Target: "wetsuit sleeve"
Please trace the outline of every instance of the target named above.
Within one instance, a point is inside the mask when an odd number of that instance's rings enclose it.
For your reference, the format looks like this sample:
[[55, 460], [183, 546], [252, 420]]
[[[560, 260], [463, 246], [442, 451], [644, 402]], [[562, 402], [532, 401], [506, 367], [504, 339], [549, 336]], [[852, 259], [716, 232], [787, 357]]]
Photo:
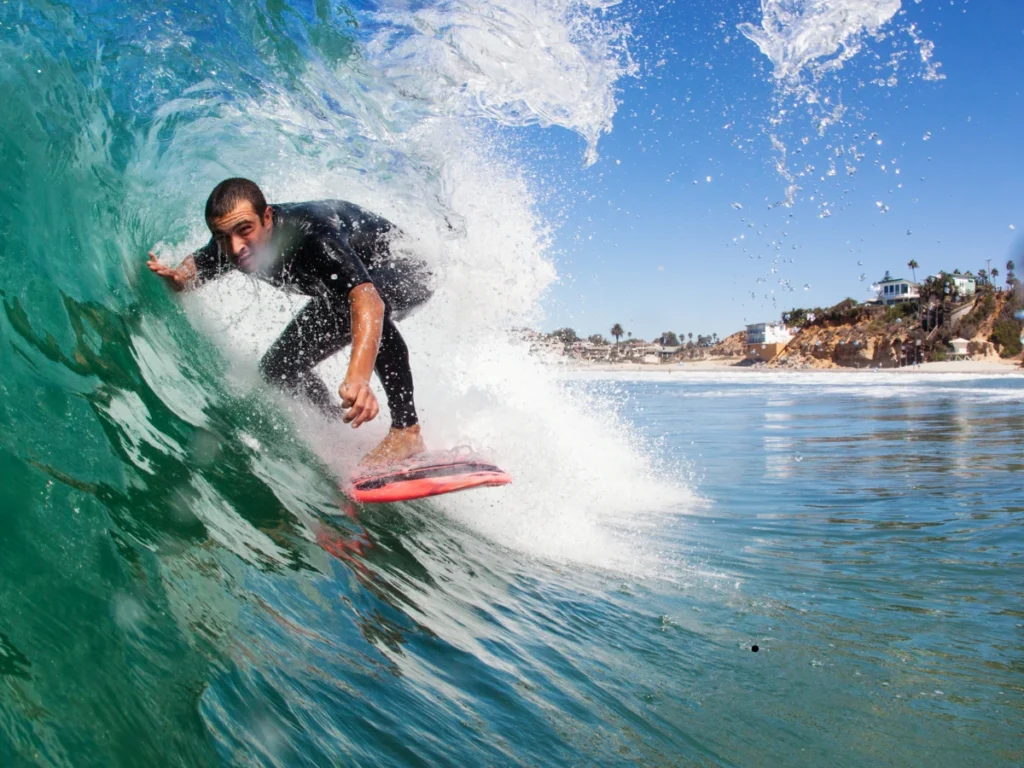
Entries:
[[217, 278], [232, 269], [226, 259], [222, 257], [215, 242], [212, 238], [209, 243], [192, 254], [196, 266], [197, 280], [201, 284]]
[[352, 289], [362, 284], [373, 282], [366, 266], [353, 249], [344, 235], [337, 235], [321, 239], [321, 251], [322, 263], [317, 265], [320, 276], [324, 283], [333, 293], [347, 298]]

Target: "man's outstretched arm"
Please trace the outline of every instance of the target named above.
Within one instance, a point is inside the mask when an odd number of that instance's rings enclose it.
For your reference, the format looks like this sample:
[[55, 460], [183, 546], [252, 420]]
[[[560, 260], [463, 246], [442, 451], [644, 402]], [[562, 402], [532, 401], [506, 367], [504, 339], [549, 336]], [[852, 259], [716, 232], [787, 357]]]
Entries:
[[372, 283], [362, 283], [351, 290], [348, 297], [351, 311], [352, 343], [351, 359], [345, 379], [339, 389], [343, 407], [347, 409], [342, 420], [356, 427], [376, 417], [379, 412], [378, 402], [369, 385], [370, 380], [375, 364], [381, 337], [385, 306]]

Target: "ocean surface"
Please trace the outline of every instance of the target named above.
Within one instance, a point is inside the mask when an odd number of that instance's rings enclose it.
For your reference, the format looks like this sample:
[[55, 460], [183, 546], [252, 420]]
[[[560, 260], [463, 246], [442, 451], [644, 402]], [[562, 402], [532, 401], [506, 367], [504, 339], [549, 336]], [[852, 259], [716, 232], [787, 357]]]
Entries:
[[[593, 0], [370, 2], [33, 0], [0, 4], [0, 766], [657, 765], [1021, 765], [1023, 684], [1022, 379], [862, 374], [570, 378], [532, 353], [515, 329], [540, 324], [542, 296], [558, 275], [549, 252], [553, 224], [538, 212], [559, 202], [529, 153], [575, 131], [572, 164], [592, 163], [615, 116], [618, 84], [637, 70], [627, 6]], [[207, 239], [201, 207], [212, 186], [231, 174], [257, 179], [273, 202], [341, 196], [387, 216], [409, 235], [403, 245], [436, 269], [435, 297], [401, 327], [411, 349], [418, 404], [430, 446], [471, 445], [514, 475], [514, 485], [408, 504], [353, 509], [337, 486], [386, 425], [344, 431], [260, 385], [256, 362], [302, 301], [236, 275], [176, 298], [143, 265], [150, 248], [173, 264]], [[828, 0], [795, 27], [797, 44], [772, 38], [773, 24], [746, 31], [784, 72], [891, 20], [900, 3]], [[333, 389], [345, 367], [341, 358], [319, 369]], [[765, 19], [788, 9], [788, 3], [766, 2]]]
[[[609, 397], [661, 458], [661, 472], [691, 492], [665, 506], [602, 523], [628, 550], [629, 558], [587, 564], [500, 545], [451, 514], [442, 501], [346, 510], [328, 474], [235, 441], [221, 441], [205, 498], [77, 481], [31, 461], [20, 467], [5, 457], [0, 704], [0, 757], [4, 765], [882, 765], [1020, 765], [1024, 704], [1024, 496], [1024, 377], [973, 378], [914, 374], [650, 374], [636, 380], [608, 376], [563, 382], [575, 397]], [[515, 517], [516, 486], [462, 494], [475, 515]], [[629, 486], [608, 504], [628, 508]]]

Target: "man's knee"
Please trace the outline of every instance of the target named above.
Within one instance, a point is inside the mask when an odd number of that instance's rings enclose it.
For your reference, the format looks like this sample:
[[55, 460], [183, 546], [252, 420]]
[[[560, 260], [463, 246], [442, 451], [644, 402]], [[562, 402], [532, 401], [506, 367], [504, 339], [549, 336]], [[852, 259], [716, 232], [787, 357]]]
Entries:
[[294, 380], [299, 374], [296, 366], [289, 364], [286, 356], [281, 354], [273, 348], [260, 359], [259, 368], [260, 375], [266, 382], [280, 386], [286, 385], [290, 380]]

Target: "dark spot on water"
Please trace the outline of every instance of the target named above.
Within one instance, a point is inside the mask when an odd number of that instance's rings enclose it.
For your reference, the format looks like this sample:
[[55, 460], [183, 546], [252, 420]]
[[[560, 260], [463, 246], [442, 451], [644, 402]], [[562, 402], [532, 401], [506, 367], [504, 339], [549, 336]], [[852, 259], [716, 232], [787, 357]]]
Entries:
[[0, 677], [5, 676], [17, 677], [25, 679], [30, 679], [29, 669], [31, 664], [27, 657], [16, 648], [6, 635], [0, 633]]
[[752, 652], [757, 653], [759, 650], [759, 646], [755, 644], [756, 645], [752, 645], [751, 650]]

